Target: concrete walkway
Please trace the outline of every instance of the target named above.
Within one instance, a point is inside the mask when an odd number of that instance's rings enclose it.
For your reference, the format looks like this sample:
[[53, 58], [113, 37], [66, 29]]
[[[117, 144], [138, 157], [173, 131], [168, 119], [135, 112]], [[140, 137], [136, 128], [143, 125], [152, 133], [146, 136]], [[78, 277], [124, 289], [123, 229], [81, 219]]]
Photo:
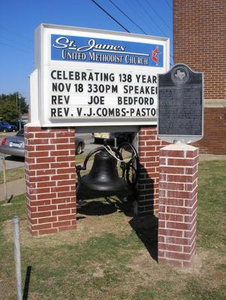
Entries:
[[[6, 184], [7, 198], [8, 200], [12, 195], [13, 197], [15, 196], [23, 194], [26, 192], [25, 179], [23, 178], [17, 180], [9, 182]], [[0, 201], [5, 200], [5, 188], [3, 184], [1, 184], [0, 187]]]
[[[23, 178], [21, 179], [20, 179], [13, 181], [7, 183], [7, 196], [8, 200], [13, 194], [13, 197], [19, 195], [23, 194], [26, 192], [25, 179]], [[207, 154], [203, 155], [200, 155], [200, 161], [204, 161], [221, 160], [226, 160], [226, 155], [214, 155]], [[0, 201], [3, 200], [5, 200], [5, 191], [4, 186], [2, 183], [0, 186]]]
[[210, 161], [217, 160], [219, 161], [226, 160], [226, 155], [222, 155], [206, 154], [200, 154], [199, 157], [199, 161]]

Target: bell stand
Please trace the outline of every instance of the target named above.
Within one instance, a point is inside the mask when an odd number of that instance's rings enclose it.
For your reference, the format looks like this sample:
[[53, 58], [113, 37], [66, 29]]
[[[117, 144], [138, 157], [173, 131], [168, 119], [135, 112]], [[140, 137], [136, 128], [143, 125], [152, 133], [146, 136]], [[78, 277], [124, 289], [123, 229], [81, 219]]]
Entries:
[[[88, 185], [87, 182], [87, 177], [90, 175], [81, 176], [80, 172], [87, 170], [87, 164], [92, 155], [96, 155], [102, 151], [107, 151], [108, 155], [113, 157], [120, 162], [120, 166], [122, 170], [122, 174], [121, 178], [122, 179], [118, 178], [119, 180], [123, 179], [125, 181], [128, 191], [134, 189], [138, 179], [139, 171], [139, 159], [138, 154], [134, 146], [127, 142], [123, 142], [118, 148], [111, 147], [107, 145], [99, 147], [91, 151], [87, 156], [84, 161], [83, 166], [80, 165], [76, 167], [77, 177], [78, 175], [78, 180], [77, 193], [84, 184], [85, 181], [87, 185], [86, 187], [89, 191], [89, 189], [92, 184]], [[128, 160], [124, 161], [122, 154], [119, 152], [123, 149], [132, 153], [132, 157]], [[80, 199], [78, 202], [78, 207], [85, 206], [87, 204], [84, 200]], [[120, 190], [116, 190], [116, 195], [118, 194]], [[97, 192], [97, 189], [94, 188], [93, 192]], [[132, 169], [133, 175], [129, 174]], [[134, 207], [137, 207], [134, 200]], [[94, 170], [91, 168], [90, 174]], [[133, 210], [137, 213], [137, 208]], [[98, 184], [102, 184], [99, 181]], [[135, 192], [133, 190], [133, 195]], [[125, 191], [125, 187], [123, 190]], [[102, 192], [104, 192], [103, 190], [102, 188]], [[101, 194], [101, 188], [100, 191]]]

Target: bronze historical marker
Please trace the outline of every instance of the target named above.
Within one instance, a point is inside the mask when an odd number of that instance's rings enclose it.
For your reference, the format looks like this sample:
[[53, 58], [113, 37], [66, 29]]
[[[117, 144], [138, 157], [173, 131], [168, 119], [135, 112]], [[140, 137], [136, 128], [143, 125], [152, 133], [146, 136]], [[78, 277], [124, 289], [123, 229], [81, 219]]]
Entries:
[[158, 77], [159, 90], [158, 99], [158, 134], [160, 139], [170, 142], [178, 141], [187, 143], [199, 140], [203, 137], [203, 73], [198, 73], [194, 72], [187, 66], [183, 64], [176, 64], [167, 74], [160, 74]]

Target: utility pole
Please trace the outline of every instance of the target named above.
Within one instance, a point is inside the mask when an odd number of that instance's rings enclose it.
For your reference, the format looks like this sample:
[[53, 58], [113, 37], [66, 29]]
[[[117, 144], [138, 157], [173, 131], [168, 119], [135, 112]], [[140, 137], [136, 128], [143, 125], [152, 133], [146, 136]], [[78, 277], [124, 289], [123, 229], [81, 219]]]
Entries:
[[[15, 94], [16, 98], [16, 108], [19, 113], [19, 130], [21, 130], [21, 100], [19, 96], [20, 96], [19, 93], [20, 92], [16, 92]], [[19, 104], [18, 106], [18, 102], [19, 100]]]
[[14, 93], [17, 95], [15, 95], [16, 97], [16, 108], [18, 111], [18, 92]]
[[18, 93], [19, 107], [19, 130], [21, 130], [21, 96], [19, 99], [19, 93]]

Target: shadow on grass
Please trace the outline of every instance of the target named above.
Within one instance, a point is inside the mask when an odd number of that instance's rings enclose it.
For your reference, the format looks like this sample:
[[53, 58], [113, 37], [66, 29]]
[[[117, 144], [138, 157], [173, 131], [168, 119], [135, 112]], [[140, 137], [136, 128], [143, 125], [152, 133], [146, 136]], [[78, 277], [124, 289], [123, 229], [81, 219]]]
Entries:
[[158, 218], [154, 214], [154, 201], [155, 203], [154, 194], [155, 196], [154, 190], [154, 186], [155, 186], [153, 178], [151, 178], [146, 169], [144, 165], [140, 164], [140, 175], [138, 179], [138, 186], [140, 186], [140, 191], [138, 197], [138, 216], [130, 220], [130, 225], [133, 229], [148, 251], [150, 255], [154, 260], [158, 261]]
[[27, 267], [27, 268], [25, 281], [23, 293], [23, 300], [27, 300], [28, 299], [29, 289], [30, 282], [31, 272], [32, 267], [30, 266]]
[[153, 215], [146, 215], [148, 216], [136, 217], [132, 218], [129, 223], [132, 228], [136, 233], [138, 237], [142, 242], [146, 248], [150, 255], [154, 260], [158, 261], [158, 218]]
[[114, 205], [107, 203], [103, 203], [102, 201], [98, 201], [94, 200], [79, 208], [78, 209], [79, 212], [84, 215], [94, 215], [99, 216], [106, 215], [114, 213], [117, 209]]
[[23, 162], [24, 162], [24, 157], [14, 156], [9, 156], [5, 157], [5, 160], [8, 161]]
[[133, 204], [130, 200], [131, 194], [127, 192], [121, 192], [117, 193], [109, 192], [101, 192], [85, 189], [81, 187], [77, 193], [77, 201], [79, 205], [80, 202], [84, 205], [78, 206], [78, 211], [85, 215], [105, 215], [113, 213], [117, 211], [117, 210], [121, 210], [125, 215], [133, 217]]
[[144, 245], [152, 258], [157, 261], [158, 247], [158, 218], [152, 214], [153, 215], [149, 214], [144, 216], [134, 216], [134, 205], [133, 201], [125, 201], [125, 194], [120, 194], [116, 195], [111, 193], [103, 193], [91, 191], [89, 192], [80, 190], [77, 195], [77, 199], [81, 199], [85, 201], [86, 205], [78, 208], [78, 212], [84, 215], [96, 215], [98, 216], [110, 214], [115, 212], [118, 210], [125, 214], [127, 216], [132, 218], [129, 222], [131, 227], [137, 235]]

